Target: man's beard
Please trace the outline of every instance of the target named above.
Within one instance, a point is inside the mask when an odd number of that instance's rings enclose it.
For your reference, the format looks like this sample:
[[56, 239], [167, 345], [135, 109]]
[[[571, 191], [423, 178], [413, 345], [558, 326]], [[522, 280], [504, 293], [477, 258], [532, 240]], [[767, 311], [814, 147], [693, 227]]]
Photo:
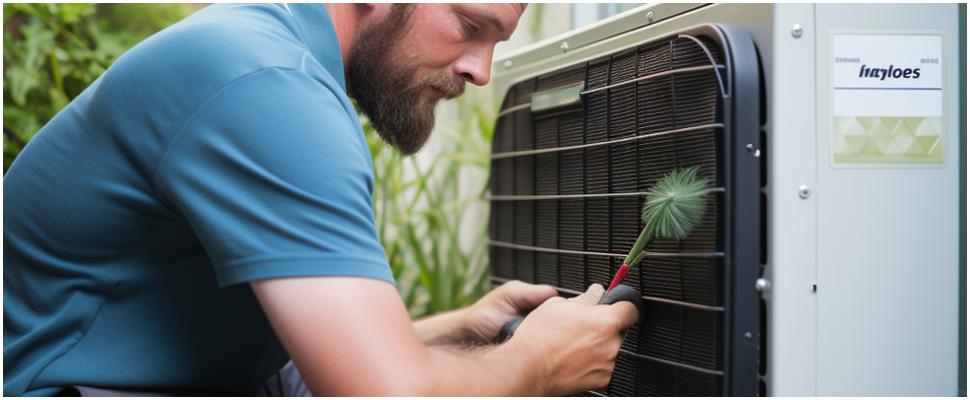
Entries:
[[348, 74], [349, 92], [363, 112], [369, 117], [374, 128], [385, 141], [408, 155], [414, 154], [421, 149], [428, 139], [434, 126], [436, 100], [420, 97], [421, 91], [430, 86], [444, 93], [446, 99], [460, 96], [464, 90], [464, 80], [455, 75], [442, 71], [437, 71], [414, 82], [416, 66], [412, 65], [397, 66], [392, 63], [392, 50], [404, 51], [408, 49], [394, 49], [406, 32], [410, 13], [414, 5], [394, 4], [386, 21], [367, 28], [360, 32], [348, 57]]

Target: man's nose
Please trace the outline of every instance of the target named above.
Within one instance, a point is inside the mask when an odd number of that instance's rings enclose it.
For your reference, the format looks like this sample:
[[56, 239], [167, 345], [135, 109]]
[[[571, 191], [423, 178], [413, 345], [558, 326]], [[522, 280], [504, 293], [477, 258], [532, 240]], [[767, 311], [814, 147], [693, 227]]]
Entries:
[[455, 72], [466, 81], [477, 86], [485, 86], [490, 80], [491, 66], [493, 47], [485, 45], [483, 46], [476, 46], [473, 50], [468, 52], [464, 55], [454, 64]]

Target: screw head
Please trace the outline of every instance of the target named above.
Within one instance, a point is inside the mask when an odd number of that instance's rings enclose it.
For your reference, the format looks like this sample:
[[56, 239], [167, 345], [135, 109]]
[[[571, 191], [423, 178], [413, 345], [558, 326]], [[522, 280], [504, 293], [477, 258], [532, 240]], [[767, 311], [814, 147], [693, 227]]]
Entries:
[[763, 292], [770, 288], [770, 282], [768, 281], [764, 278], [758, 278], [755, 283], [755, 287], [759, 292]]
[[751, 332], [745, 332], [744, 337], [746, 341], [751, 341], [753, 338], [753, 336]]
[[655, 22], [654, 21], [654, 12], [652, 11], [648, 11], [646, 15], [647, 21], [649, 23]]
[[745, 149], [755, 157], [760, 157], [761, 151], [760, 153], [760, 149], [755, 149], [753, 145], [754, 144], [746, 144]]
[[564, 41], [563, 41], [560, 46], [560, 48], [563, 52], [567, 52], [569, 50], [569, 46], [568, 42]]
[[504, 67], [507, 68], [511, 68], [513, 64], [512, 60], [506, 60], [504, 63]]
[[811, 193], [811, 192], [810, 188], [806, 185], [801, 185], [798, 190], [798, 194], [800, 198], [805, 199], [809, 198]]
[[794, 38], [800, 38], [803, 34], [803, 29], [800, 24], [794, 24], [791, 29], [791, 33]]

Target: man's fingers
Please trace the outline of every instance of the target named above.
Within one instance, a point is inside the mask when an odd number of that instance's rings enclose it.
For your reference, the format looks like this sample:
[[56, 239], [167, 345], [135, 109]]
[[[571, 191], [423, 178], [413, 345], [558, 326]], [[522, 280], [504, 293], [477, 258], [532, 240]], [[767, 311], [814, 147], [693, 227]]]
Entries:
[[571, 299], [571, 301], [575, 301], [580, 303], [593, 305], [597, 303], [602, 297], [605, 292], [605, 290], [602, 285], [594, 283], [582, 294]]
[[517, 281], [513, 281], [503, 285], [503, 295], [506, 303], [511, 305], [515, 308], [517, 312], [523, 312], [534, 309], [548, 299], [557, 295], [557, 291], [551, 286], [547, 285], [533, 285]]
[[633, 325], [638, 321], [640, 315], [638, 310], [634, 304], [628, 301], [619, 301], [609, 306], [606, 311], [612, 320], [616, 321], [621, 330], [627, 329]]

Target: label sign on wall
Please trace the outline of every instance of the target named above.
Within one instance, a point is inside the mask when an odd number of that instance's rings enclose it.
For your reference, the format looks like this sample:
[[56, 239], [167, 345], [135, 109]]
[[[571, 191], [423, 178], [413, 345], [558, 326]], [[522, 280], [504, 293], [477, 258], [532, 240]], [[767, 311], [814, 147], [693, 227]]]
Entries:
[[942, 76], [942, 39], [941, 35], [837, 34], [832, 36], [832, 101], [833, 111], [832, 148], [833, 162], [838, 164], [859, 163], [943, 163], [944, 134], [942, 123], [943, 97]]

